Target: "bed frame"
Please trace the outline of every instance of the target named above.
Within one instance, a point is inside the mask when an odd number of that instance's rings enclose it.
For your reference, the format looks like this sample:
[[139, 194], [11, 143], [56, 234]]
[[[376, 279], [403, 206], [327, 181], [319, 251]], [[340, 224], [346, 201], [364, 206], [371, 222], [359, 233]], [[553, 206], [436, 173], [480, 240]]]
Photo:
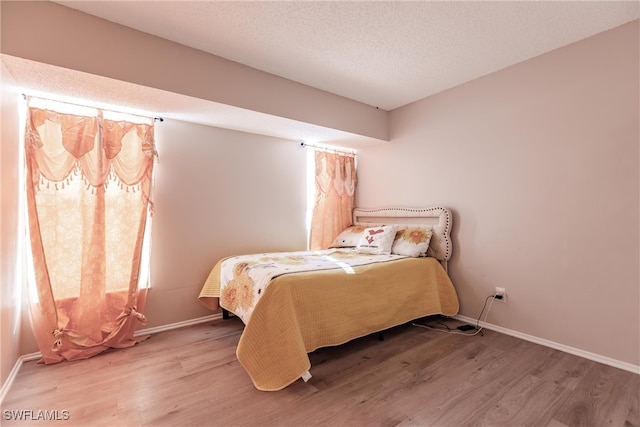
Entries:
[[447, 271], [447, 261], [451, 258], [452, 244], [450, 234], [452, 223], [452, 216], [449, 209], [442, 207], [418, 208], [406, 208], [391, 207], [387, 208], [379, 208], [373, 209], [355, 208], [353, 212], [353, 225], [374, 226], [388, 224], [396, 224], [402, 227], [431, 225], [433, 233], [427, 255], [438, 259]]
[[[447, 263], [452, 253], [452, 242], [450, 237], [450, 233], [452, 224], [452, 216], [449, 209], [442, 207], [418, 208], [388, 207], [390, 208], [377, 208], [373, 209], [361, 208], [355, 208], [353, 212], [353, 225], [374, 226], [388, 224], [395, 224], [404, 228], [411, 226], [430, 226], [433, 233], [430, 242], [429, 249], [427, 255], [437, 258], [447, 272]], [[223, 319], [228, 319], [231, 315], [226, 309], [221, 308]]]
[[[396, 225], [401, 229], [412, 227], [431, 228], [432, 234], [426, 257], [421, 259], [409, 257], [380, 265], [369, 264], [354, 267], [352, 275], [337, 270], [331, 273], [319, 272], [306, 272], [301, 276], [283, 274], [273, 280], [277, 281], [273, 292], [262, 292], [261, 303], [255, 305], [250, 322], [246, 323], [236, 350], [236, 356], [258, 390], [269, 391], [281, 390], [301, 378], [306, 382], [311, 378], [309, 353], [320, 347], [338, 345], [356, 338], [376, 333], [383, 340], [383, 331], [411, 320], [436, 314], [452, 316], [459, 311], [459, 301], [454, 286], [445, 270], [452, 251], [450, 234], [452, 222], [451, 212], [443, 207], [415, 208], [400, 208], [390, 207], [373, 209], [357, 208], [353, 210], [353, 224], [363, 226]], [[220, 273], [224, 259], [214, 267], [199, 297], [219, 299], [222, 294], [220, 288]]]

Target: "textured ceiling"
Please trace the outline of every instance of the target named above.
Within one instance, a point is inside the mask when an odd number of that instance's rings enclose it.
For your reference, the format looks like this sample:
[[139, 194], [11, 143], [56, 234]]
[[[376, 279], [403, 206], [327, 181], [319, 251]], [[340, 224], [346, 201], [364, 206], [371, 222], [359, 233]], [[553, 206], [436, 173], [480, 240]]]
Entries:
[[[496, 1], [392, 1], [108, 1], [55, 1], [61, 5], [81, 11], [320, 89], [384, 109], [390, 110], [639, 18], [640, 2], [596, 1]], [[1, 83], [15, 91], [132, 112], [152, 112], [163, 117], [299, 141], [316, 141], [355, 149], [384, 141], [360, 135], [133, 84], [2, 54], [2, 69], [12, 76], [11, 84], [5, 80]]]
[[633, 20], [640, 16], [639, 1], [416, 1], [160, 1], [55, 1], [60, 4], [317, 88], [387, 110], [393, 109]]

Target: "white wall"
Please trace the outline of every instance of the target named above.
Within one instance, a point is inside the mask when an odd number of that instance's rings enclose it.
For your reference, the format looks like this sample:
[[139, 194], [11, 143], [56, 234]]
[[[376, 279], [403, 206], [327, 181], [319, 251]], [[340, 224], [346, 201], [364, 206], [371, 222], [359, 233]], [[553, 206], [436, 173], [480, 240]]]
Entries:
[[1, 73], [0, 96], [1, 100], [0, 123], [0, 280], [0, 384], [4, 384], [11, 370], [21, 354], [20, 345], [21, 314], [20, 310], [22, 285], [21, 280], [21, 272], [18, 260], [18, 204], [19, 154], [18, 105], [20, 94], [12, 92], [11, 85], [11, 77], [2, 65]]
[[149, 320], [149, 327], [187, 320], [211, 314], [197, 299], [199, 292], [215, 262], [226, 256], [250, 252], [306, 249], [306, 152], [297, 142], [175, 121], [166, 121], [156, 125], [156, 137], [159, 154], [154, 193], [155, 211], [153, 219], [152, 250], [152, 289], [148, 296], [146, 314]]
[[391, 143], [359, 151], [359, 180], [358, 205], [365, 207], [385, 205], [422, 206], [441, 204], [454, 209], [454, 254], [449, 268], [461, 300], [461, 315], [477, 318], [485, 297], [493, 292], [495, 285], [507, 288], [508, 304], [494, 304], [488, 321], [506, 328], [635, 365], [640, 365], [639, 212], [639, 29], [636, 21], [425, 99], [391, 112]]

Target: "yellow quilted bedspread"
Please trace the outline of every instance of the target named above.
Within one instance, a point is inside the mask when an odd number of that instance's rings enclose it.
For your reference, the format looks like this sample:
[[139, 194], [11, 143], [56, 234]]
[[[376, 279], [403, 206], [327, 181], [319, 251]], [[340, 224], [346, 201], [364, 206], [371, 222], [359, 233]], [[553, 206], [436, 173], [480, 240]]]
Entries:
[[[454, 286], [440, 263], [434, 258], [406, 258], [396, 261], [354, 267], [355, 274], [348, 274], [343, 270], [327, 270], [283, 275], [274, 279], [255, 307], [252, 315], [241, 336], [236, 353], [239, 361], [248, 373], [257, 389], [265, 391], [280, 390], [295, 381], [311, 368], [308, 353], [320, 347], [336, 345], [422, 317], [435, 314], [456, 315], [460, 306]], [[204, 305], [213, 310], [217, 308], [220, 294], [220, 261], [212, 270], [201, 291], [199, 298]]]

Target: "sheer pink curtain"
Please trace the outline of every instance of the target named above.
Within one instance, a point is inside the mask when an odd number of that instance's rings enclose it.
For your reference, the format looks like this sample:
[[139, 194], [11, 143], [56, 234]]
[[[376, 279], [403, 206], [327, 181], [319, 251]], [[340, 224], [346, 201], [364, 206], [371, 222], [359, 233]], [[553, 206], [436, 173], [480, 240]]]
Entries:
[[142, 312], [145, 304], [146, 288], [139, 289], [144, 239], [149, 209], [153, 168], [155, 156], [153, 119], [140, 118], [141, 123], [102, 117], [103, 112], [96, 110], [96, 116], [66, 114], [41, 108], [30, 107], [25, 136], [27, 206], [35, 288], [29, 302], [33, 330], [45, 363], [86, 358], [110, 348], [129, 347], [140, 341], [132, 336], [138, 321], [147, 322]]
[[355, 197], [356, 181], [355, 155], [351, 153], [334, 152], [315, 150], [315, 168], [316, 198], [312, 216], [310, 238], [310, 250], [327, 248], [338, 234], [351, 224]]

